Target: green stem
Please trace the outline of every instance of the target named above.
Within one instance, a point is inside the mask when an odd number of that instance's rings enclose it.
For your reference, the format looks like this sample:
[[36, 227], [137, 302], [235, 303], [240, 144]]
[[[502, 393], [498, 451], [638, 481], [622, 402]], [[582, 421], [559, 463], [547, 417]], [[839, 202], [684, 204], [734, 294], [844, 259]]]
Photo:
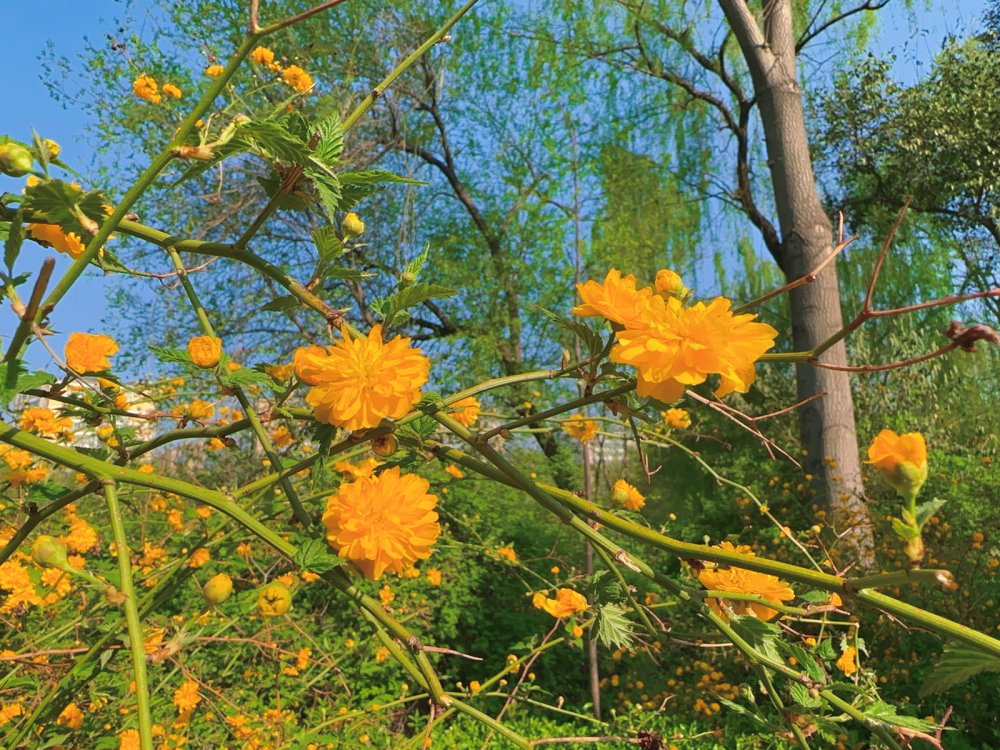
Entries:
[[952, 575], [948, 570], [914, 569], [884, 574], [880, 574], [854, 579], [850, 579], [847, 583], [846, 589], [850, 592], [908, 583], [914, 584], [923, 583], [934, 583], [945, 585], [952, 580]]
[[349, 131], [363, 114], [368, 111], [374, 103], [396, 79], [428, 50], [440, 41], [456, 22], [476, 4], [477, 0], [469, 0], [438, 30], [401, 63], [384, 79], [375, 88], [355, 109], [342, 124], [345, 132]]
[[104, 492], [107, 503], [116, 548], [121, 584], [121, 591], [125, 598], [124, 607], [130, 650], [132, 657], [138, 707], [140, 746], [142, 750], [154, 750], [151, 719], [149, 686], [146, 669], [146, 657], [141, 625], [132, 575], [128, 542], [125, 532], [115, 481], [111, 479], [103, 479]]

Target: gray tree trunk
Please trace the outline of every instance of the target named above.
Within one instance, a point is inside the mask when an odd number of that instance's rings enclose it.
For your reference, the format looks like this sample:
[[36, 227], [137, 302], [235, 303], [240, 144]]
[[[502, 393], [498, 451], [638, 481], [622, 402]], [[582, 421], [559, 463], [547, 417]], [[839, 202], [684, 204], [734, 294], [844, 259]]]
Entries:
[[[719, 0], [750, 69], [763, 126], [781, 236], [781, 257], [776, 258], [790, 282], [815, 269], [832, 250], [833, 233], [816, 188], [805, 124], [801, 90], [798, 83], [790, 0], [770, 0], [764, 5], [763, 31], [744, 0]], [[871, 530], [867, 523], [849, 374], [803, 365], [797, 365], [797, 387], [800, 400], [824, 391], [828, 394], [800, 408], [801, 437], [808, 453], [803, 464], [818, 498], [830, 511], [838, 533], [855, 526], [846, 538], [864, 568], [871, 566], [873, 545]], [[793, 341], [796, 351], [810, 350], [843, 327], [836, 266], [832, 263], [812, 283], [798, 287], [790, 293]], [[845, 345], [842, 341], [822, 355], [822, 362], [846, 365]]]

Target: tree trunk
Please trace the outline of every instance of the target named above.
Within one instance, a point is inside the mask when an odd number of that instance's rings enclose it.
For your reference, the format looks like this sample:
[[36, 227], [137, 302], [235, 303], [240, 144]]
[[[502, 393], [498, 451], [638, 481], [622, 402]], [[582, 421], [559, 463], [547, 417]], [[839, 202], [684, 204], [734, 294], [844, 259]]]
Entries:
[[[743, 0], [719, 0], [750, 69], [763, 126], [781, 236], [781, 253], [776, 259], [790, 282], [815, 269], [832, 250], [832, 227], [820, 201], [811, 164], [801, 93], [797, 78], [791, 0], [770, 0], [764, 5], [764, 33]], [[807, 454], [803, 465], [811, 476], [816, 498], [827, 508], [838, 533], [854, 526], [846, 538], [863, 568], [871, 567], [873, 551], [872, 532], [867, 522], [849, 374], [803, 365], [797, 366], [797, 387], [800, 400], [824, 391], [828, 394], [800, 408], [801, 435]], [[836, 268], [832, 263], [812, 283], [798, 287], [790, 293], [793, 341], [796, 351], [808, 351], [838, 331], [843, 325]], [[843, 341], [825, 352], [822, 361], [843, 366], [847, 363]]]

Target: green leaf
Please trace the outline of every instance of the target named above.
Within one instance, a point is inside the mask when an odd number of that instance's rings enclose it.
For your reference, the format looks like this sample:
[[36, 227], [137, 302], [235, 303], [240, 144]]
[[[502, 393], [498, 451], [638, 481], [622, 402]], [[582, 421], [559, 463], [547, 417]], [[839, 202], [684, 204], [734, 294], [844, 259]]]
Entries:
[[295, 297], [291, 295], [287, 295], [276, 298], [268, 302], [260, 308], [264, 311], [275, 311], [279, 312], [289, 310], [294, 308], [300, 304], [299, 300]]
[[312, 161], [312, 152], [308, 147], [308, 143], [297, 138], [278, 122], [274, 121], [258, 121], [245, 124], [238, 129], [240, 137], [251, 142], [266, 156], [291, 164], [305, 165]]
[[232, 387], [241, 387], [250, 385], [272, 383], [272, 379], [265, 373], [245, 367], [238, 370], [228, 372], [221, 378], [224, 385]]
[[325, 163], [331, 166], [337, 162], [343, 149], [343, 139], [344, 133], [339, 113], [335, 112], [328, 117], [318, 123], [317, 128], [321, 135], [320, 139], [315, 149], [316, 156]]
[[918, 528], [922, 528], [932, 516], [946, 504], [947, 500], [935, 498], [916, 507], [916, 514], [915, 518], [917, 523]]
[[579, 321], [564, 318], [540, 307], [537, 307], [560, 327], [578, 336], [586, 347], [590, 356], [594, 357], [601, 353], [604, 347], [604, 343], [602, 337], [596, 332], [583, 323]]
[[307, 539], [300, 547], [294, 558], [294, 563], [301, 568], [316, 573], [322, 573], [342, 565], [344, 561], [340, 558], [332, 554], [330, 547], [324, 541], [313, 539]]
[[922, 685], [920, 692], [921, 697], [944, 691], [982, 672], [1000, 672], [1000, 659], [963, 645], [951, 643], [945, 645], [944, 652]]
[[733, 701], [718, 696], [714, 699], [728, 707], [737, 713], [747, 717], [761, 724], [766, 726], [767, 724], [766, 720], [755, 712], [749, 710], [745, 707]]
[[410, 261], [404, 269], [404, 275], [409, 274], [415, 279], [423, 268], [429, 257], [429, 250], [425, 250]]
[[899, 716], [896, 712], [896, 707], [879, 701], [872, 704], [864, 709], [864, 713], [868, 718], [888, 724], [926, 733], [937, 729], [937, 725], [933, 722], [907, 716]]
[[825, 671], [812, 655], [799, 645], [787, 642], [779, 639], [776, 644], [787, 654], [795, 658], [801, 668], [804, 669], [811, 679], [818, 682], [826, 682], [826, 675]]
[[832, 660], [837, 658], [837, 656], [832, 639], [826, 638], [819, 642], [816, 648], [816, 653], [821, 659], [828, 660]]
[[[911, 541], [920, 536], [920, 531], [913, 526], [899, 519], [893, 518], [892, 521], [892, 527], [895, 532], [907, 541]], [[907, 513], [904, 509], [903, 514]]]
[[623, 591], [617, 578], [608, 570], [598, 570], [593, 575], [587, 590], [593, 597], [594, 603], [599, 606], [610, 604], [620, 605], [625, 602], [627, 597]]
[[404, 177], [382, 169], [376, 169], [358, 172], [347, 172], [337, 173], [342, 184], [356, 186], [370, 186], [379, 184], [396, 183], [418, 185], [427, 185], [427, 182]]
[[325, 269], [325, 279], [342, 280], [347, 280], [358, 281], [376, 276], [375, 273], [363, 271], [357, 269], [353, 269], [341, 266], [336, 266]]
[[314, 231], [311, 236], [317, 249], [320, 263], [322, 265], [330, 264], [338, 257], [344, 253], [346, 249], [341, 240], [337, 235], [335, 227], [329, 226]]
[[158, 360], [164, 363], [180, 363], [190, 365], [194, 365], [189, 354], [186, 350], [163, 347], [149, 346], [150, 351], [156, 356]]
[[801, 683], [792, 682], [789, 686], [791, 696], [794, 702], [799, 705], [806, 708], [816, 708], [821, 706], [821, 699], [810, 696], [808, 689]]
[[353, 209], [364, 200], [373, 196], [385, 190], [384, 186], [377, 186], [341, 185], [341, 195], [339, 205], [339, 210], [344, 211], [349, 211]]
[[8, 275], [12, 276], [15, 262], [20, 252], [21, 246], [25, 238], [25, 234], [22, 225], [22, 210], [19, 208], [16, 212], [13, 220], [10, 224], [5, 243], [4, 261], [8, 271]]
[[25, 188], [24, 206], [42, 214], [48, 222], [58, 224], [64, 232], [73, 232], [82, 237], [91, 237], [90, 232], [83, 227], [78, 219], [77, 212], [100, 225], [108, 217], [104, 207], [105, 199], [100, 191], [84, 192], [61, 180], [50, 180]]
[[830, 593], [816, 590], [811, 590], [798, 594], [799, 598], [809, 603], [822, 604], [826, 603], [829, 599]]
[[599, 610], [596, 626], [598, 638], [606, 648], [626, 648], [632, 645], [633, 639], [632, 623], [626, 616], [626, 609], [613, 605], [607, 605]]
[[308, 169], [304, 172], [311, 178], [320, 202], [330, 222], [335, 224], [337, 211], [341, 210], [340, 206], [342, 193], [339, 181], [336, 177]]
[[765, 655], [775, 660], [781, 660], [776, 647], [776, 642], [780, 633], [778, 626], [762, 621], [751, 615], [731, 615], [730, 624], [734, 631], [748, 642], [756, 649]]
[[44, 385], [56, 382], [56, 378], [50, 374], [43, 371], [28, 372], [20, 360], [0, 363], [0, 405], [6, 407], [18, 393], [34, 389]]
[[399, 291], [389, 298], [390, 306], [389, 311], [383, 322], [385, 329], [389, 327], [396, 316], [401, 312], [409, 308], [431, 299], [450, 297], [459, 294], [457, 290], [441, 286], [418, 283]]

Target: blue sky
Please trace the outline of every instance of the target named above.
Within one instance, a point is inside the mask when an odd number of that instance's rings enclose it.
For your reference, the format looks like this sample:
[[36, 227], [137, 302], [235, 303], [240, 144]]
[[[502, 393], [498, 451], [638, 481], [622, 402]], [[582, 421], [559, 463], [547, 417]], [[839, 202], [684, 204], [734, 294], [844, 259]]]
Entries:
[[[86, 146], [79, 138], [88, 122], [87, 114], [77, 108], [66, 109], [53, 100], [41, 79], [42, 65], [39, 56], [51, 42], [57, 55], [74, 60], [85, 46], [85, 36], [97, 45], [105, 34], [116, 29], [115, 19], [125, 13], [126, 5], [118, 0], [36, 0], [30, 3], [4, 3], [4, 46], [8, 72], [4, 87], [5, 104], [0, 109], [0, 133], [28, 142], [32, 125], [43, 136], [59, 142], [63, 149], [62, 157], [73, 167], [84, 173]], [[880, 29], [872, 50], [877, 56], [893, 49], [897, 55], [896, 75], [905, 83], [918, 79], [948, 33], [961, 37], [976, 29], [985, 6], [984, 0], [920, 2], [909, 11], [901, 0], [896, 0], [879, 13]], [[52, 315], [53, 327], [63, 334], [49, 340], [57, 351], [62, 349], [65, 334], [74, 331], [100, 331], [106, 310], [105, 295], [107, 282], [99, 272], [91, 271], [77, 284]], [[48, 253], [30, 241], [25, 246], [17, 270], [34, 272]], [[50, 359], [40, 344], [33, 343], [27, 358], [34, 367], [44, 366]], [[12, 332], [17, 319], [7, 306], [0, 313], [0, 332]], [[18, 192], [24, 183], [0, 176], [0, 190]], [[67, 266], [69, 258], [57, 254], [56, 279]], [[138, 0], [131, 9], [141, 8], [147, 0]]]

